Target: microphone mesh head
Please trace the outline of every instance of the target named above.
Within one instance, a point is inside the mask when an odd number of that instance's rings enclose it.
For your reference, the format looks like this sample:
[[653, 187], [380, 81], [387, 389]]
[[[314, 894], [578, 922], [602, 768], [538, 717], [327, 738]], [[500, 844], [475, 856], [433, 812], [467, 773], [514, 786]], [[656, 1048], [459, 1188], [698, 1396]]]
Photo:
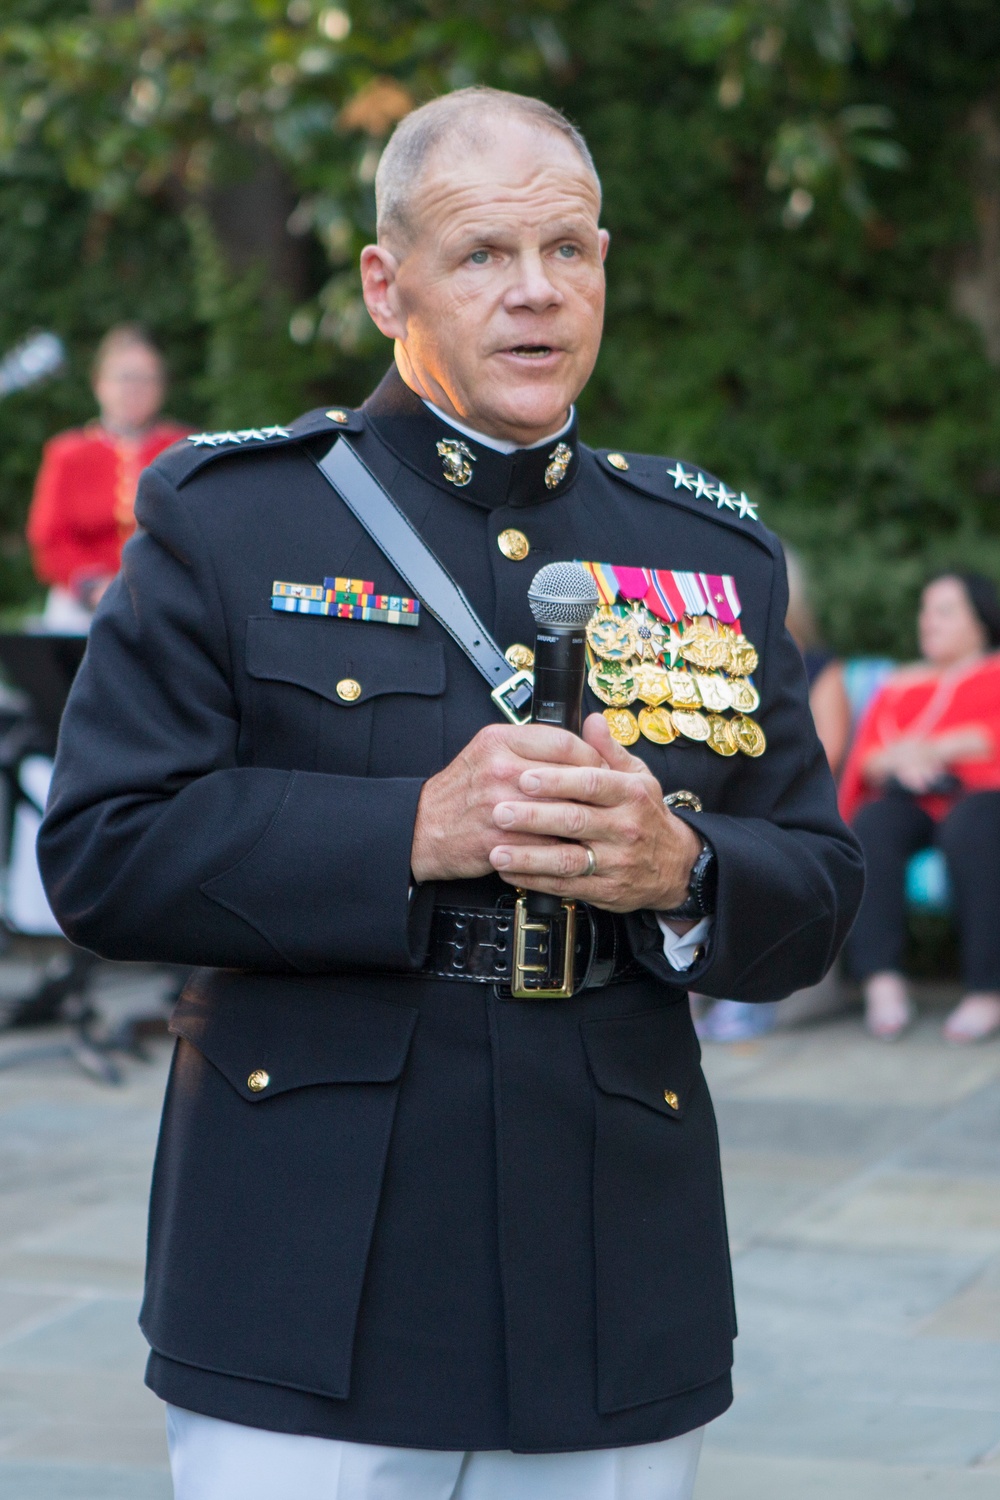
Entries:
[[554, 626], [571, 627], [586, 625], [600, 601], [596, 585], [591, 575], [577, 562], [555, 562], [545, 566], [537, 572], [529, 588], [528, 599], [531, 610], [537, 624]]

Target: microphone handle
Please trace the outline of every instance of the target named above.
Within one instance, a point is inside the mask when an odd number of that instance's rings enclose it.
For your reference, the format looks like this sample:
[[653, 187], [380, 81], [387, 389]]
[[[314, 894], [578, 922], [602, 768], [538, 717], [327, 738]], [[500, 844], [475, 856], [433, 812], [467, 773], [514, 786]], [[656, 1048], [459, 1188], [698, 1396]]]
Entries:
[[[584, 626], [565, 627], [539, 626], [536, 634], [534, 676], [531, 716], [533, 722], [555, 725], [580, 735], [582, 727], [582, 699], [586, 673], [586, 640]], [[527, 912], [533, 918], [550, 918], [559, 915], [563, 909], [560, 897], [541, 892], [528, 892]]]

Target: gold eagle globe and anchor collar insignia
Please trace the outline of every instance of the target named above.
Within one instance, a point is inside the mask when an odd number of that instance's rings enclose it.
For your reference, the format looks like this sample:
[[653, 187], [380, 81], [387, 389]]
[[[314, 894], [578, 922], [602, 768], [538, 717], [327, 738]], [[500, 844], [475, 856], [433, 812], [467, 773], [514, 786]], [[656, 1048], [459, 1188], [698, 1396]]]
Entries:
[[[606, 706], [605, 717], [614, 738], [626, 747], [641, 737], [665, 746], [679, 737], [704, 744], [724, 758], [741, 753], [755, 759], [767, 748], [764, 732], [749, 715], [759, 707], [760, 695], [751, 678], [760, 661], [755, 647], [744, 636], [740, 625], [741, 603], [732, 576], [582, 562], [595, 581], [601, 602], [587, 626], [588, 685]], [[636, 701], [643, 705], [636, 716], [631, 707]]]
[[549, 456], [549, 460], [544, 473], [544, 481], [547, 489], [556, 489], [565, 477], [573, 457], [573, 449], [563, 442], [559, 442]]
[[464, 488], [472, 481], [476, 457], [467, 445], [459, 440], [439, 440], [436, 445], [437, 452], [441, 459], [444, 478], [457, 487]]

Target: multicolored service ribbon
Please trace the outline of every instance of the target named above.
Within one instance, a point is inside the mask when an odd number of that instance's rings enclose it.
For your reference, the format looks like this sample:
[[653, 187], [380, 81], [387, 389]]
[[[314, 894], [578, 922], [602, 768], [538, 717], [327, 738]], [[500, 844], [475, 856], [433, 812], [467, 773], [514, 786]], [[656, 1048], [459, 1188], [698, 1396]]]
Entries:
[[673, 623], [685, 616], [709, 615], [726, 624], [734, 625], [740, 616], [741, 606], [734, 578], [729, 575], [712, 575], [704, 573], [614, 565], [606, 563], [583, 561], [583, 565], [594, 579], [602, 604], [611, 606], [618, 600], [643, 603], [657, 618]]
[[322, 585], [298, 584], [276, 581], [272, 585], [271, 605], [273, 610], [397, 625], [418, 626], [420, 619], [420, 605], [417, 599], [404, 596], [392, 596], [375, 593], [373, 581], [329, 576]]

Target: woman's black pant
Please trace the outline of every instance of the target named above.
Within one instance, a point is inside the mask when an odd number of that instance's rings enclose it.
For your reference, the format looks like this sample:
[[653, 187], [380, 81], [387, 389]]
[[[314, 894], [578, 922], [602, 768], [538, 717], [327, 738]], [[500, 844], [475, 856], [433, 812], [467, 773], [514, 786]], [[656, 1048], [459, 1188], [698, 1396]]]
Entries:
[[943, 820], [936, 825], [911, 794], [895, 788], [859, 811], [853, 826], [865, 852], [866, 886], [860, 910], [846, 948], [848, 968], [860, 981], [877, 972], [902, 971], [906, 934], [905, 870], [911, 855], [933, 844], [943, 851], [952, 885], [954, 914], [959, 933], [963, 984], [970, 990], [1000, 991], [1000, 791], [963, 795]]

